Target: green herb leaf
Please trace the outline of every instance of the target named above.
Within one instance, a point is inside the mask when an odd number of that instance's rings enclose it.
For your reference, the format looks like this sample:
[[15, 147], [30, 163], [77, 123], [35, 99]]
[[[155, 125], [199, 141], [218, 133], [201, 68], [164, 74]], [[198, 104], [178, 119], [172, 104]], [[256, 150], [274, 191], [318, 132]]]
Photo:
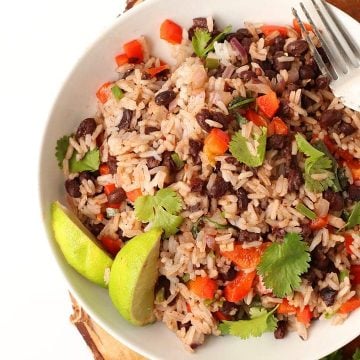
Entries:
[[205, 67], [210, 70], [215, 69], [219, 68], [220, 62], [219, 60], [215, 58], [211, 58], [207, 57], [205, 61]]
[[231, 153], [238, 161], [246, 164], [251, 167], [257, 167], [262, 165], [265, 157], [266, 145], [266, 139], [267, 130], [265, 127], [261, 127], [261, 135], [252, 135], [252, 139], [258, 143], [255, 156], [250, 152], [247, 144], [248, 140], [244, 137], [242, 135], [240, 131], [234, 134], [230, 142], [229, 147]]
[[240, 126], [248, 123], [248, 120], [246, 118], [236, 111], [235, 110], [232, 114], [235, 116], [237, 121]]
[[100, 161], [100, 155], [99, 148], [98, 150], [97, 148], [93, 150], [89, 150], [81, 160], [76, 160], [76, 155], [75, 151], [69, 162], [69, 168], [71, 173], [75, 173], [85, 171], [95, 171], [99, 169]]
[[165, 290], [163, 286], [156, 294], [155, 299], [155, 303], [158, 304], [159, 304], [165, 300]]
[[111, 91], [114, 96], [117, 100], [119, 100], [124, 96], [124, 92], [122, 91], [118, 85], [114, 85], [113, 87], [112, 85]]
[[309, 267], [310, 256], [308, 246], [302, 239], [300, 235], [296, 233], [287, 233], [284, 238], [284, 243], [272, 243], [265, 251], [258, 266], [258, 273], [263, 276], [265, 286], [272, 289], [274, 294], [281, 298], [291, 294], [296, 289], [300, 286], [301, 280], [300, 275], [306, 272]]
[[204, 217], [204, 221], [205, 220], [214, 225], [215, 229], [226, 229], [230, 227], [232, 227], [226, 223], [228, 222], [225, 223], [227, 224], [221, 224], [217, 222], [210, 218], [206, 217]]
[[343, 360], [343, 356], [342, 355], [341, 350], [338, 350], [320, 359], [321, 360]]
[[211, 40], [211, 36], [209, 32], [206, 30], [197, 28], [194, 33], [193, 37], [192, 38], [192, 44], [194, 52], [197, 56], [201, 58], [205, 56], [206, 54], [206, 47], [210, 40]]
[[171, 154], [171, 157], [175, 165], [178, 170], [182, 169], [184, 166], [184, 162], [177, 153], [176, 154], [175, 152]]
[[317, 216], [316, 216], [315, 212], [314, 212], [307, 207], [302, 203], [300, 203], [296, 206], [296, 210], [306, 217], [310, 219], [311, 220], [315, 220]]
[[160, 227], [165, 231], [165, 235], [168, 236], [172, 235], [176, 233], [183, 220], [183, 218], [177, 214], [181, 211], [182, 205], [182, 201], [178, 194], [173, 189], [168, 188], [159, 190], [154, 196], [146, 195], [138, 197], [135, 202], [135, 214], [137, 218], [143, 222], [151, 222], [153, 227]]
[[355, 352], [352, 357], [352, 360], [360, 360], [360, 348], [357, 348]]
[[349, 277], [349, 270], [341, 270], [339, 274], [339, 281], [342, 282], [343, 282], [346, 277]]
[[189, 281], [190, 279], [190, 275], [187, 273], [185, 273], [182, 277], [183, 282], [185, 283]]
[[[295, 137], [299, 150], [304, 153], [308, 157], [305, 161], [305, 170], [304, 174], [305, 186], [309, 191], [317, 193], [322, 192], [326, 190], [330, 187], [336, 188], [335, 181], [335, 176], [333, 171], [333, 165], [332, 160], [325, 155], [325, 154], [314, 147], [299, 133], [294, 136]], [[321, 180], [316, 179], [312, 176], [319, 175], [323, 175], [324, 173], [328, 176]]]
[[345, 226], [346, 229], [350, 229], [356, 226], [356, 225], [360, 225], [360, 202], [357, 202], [352, 210], [347, 222]]
[[62, 168], [63, 164], [62, 164], [66, 154], [68, 146], [69, 146], [69, 136], [66, 135], [61, 138], [57, 140], [57, 142], [55, 150], [55, 155], [57, 159], [59, 168]]
[[273, 314], [276, 308], [269, 312], [263, 308], [252, 307], [250, 310], [250, 320], [228, 321], [224, 321], [219, 325], [219, 329], [223, 335], [227, 334], [239, 337], [244, 340], [253, 337], [257, 337], [261, 336], [265, 332], [270, 331], [274, 331], [277, 326], [277, 320]]
[[193, 225], [191, 229], [191, 232], [194, 239], [196, 239], [200, 231], [200, 225], [203, 220], [202, 216], [201, 218], [198, 219]]
[[255, 101], [255, 98], [245, 98], [240, 96], [235, 98], [229, 103], [228, 108], [230, 110], [234, 110], [234, 109], [242, 107], [246, 105]]

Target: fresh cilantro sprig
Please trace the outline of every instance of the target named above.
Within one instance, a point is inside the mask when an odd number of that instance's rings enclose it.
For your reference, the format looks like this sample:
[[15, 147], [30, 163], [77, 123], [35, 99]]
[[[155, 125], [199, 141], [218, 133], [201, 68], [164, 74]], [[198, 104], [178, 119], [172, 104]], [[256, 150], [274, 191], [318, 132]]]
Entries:
[[76, 158], [76, 152], [74, 152], [70, 160], [69, 161], [69, 169], [71, 173], [73, 173], [85, 171], [95, 171], [99, 169], [100, 163], [100, 154], [99, 149], [95, 148], [97, 149], [91, 150], [90, 150], [86, 153], [82, 159], [78, 160]]
[[[332, 173], [333, 165], [332, 160], [328, 157], [321, 151], [312, 146], [302, 135], [298, 133], [295, 137], [299, 150], [304, 153], [307, 157], [305, 161], [304, 178], [305, 182], [305, 186], [309, 191], [313, 192], [318, 193], [322, 192], [326, 190], [330, 187], [334, 187], [334, 182], [335, 176], [333, 172]], [[315, 175], [320, 175], [325, 174], [328, 176], [322, 180], [317, 180], [312, 177]]]
[[227, 34], [231, 32], [232, 27], [229, 24], [221, 33], [216, 36], [211, 40], [211, 35], [208, 30], [204, 29], [197, 28], [194, 33], [194, 35], [192, 38], [192, 44], [194, 52], [198, 57], [202, 58], [206, 56], [209, 52], [214, 50], [214, 46], [215, 42], [221, 41]]
[[219, 325], [219, 329], [223, 335], [227, 334], [239, 337], [244, 340], [250, 337], [257, 337], [261, 336], [265, 332], [270, 331], [274, 331], [277, 326], [277, 320], [273, 314], [276, 308], [269, 312], [266, 309], [254, 307], [250, 309], [250, 320], [228, 321], [224, 321]]
[[284, 243], [272, 243], [265, 251], [257, 268], [258, 272], [263, 278], [265, 286], [272, 289], [274, 294], [281, 298], [291, 294], [296, 289], [300, 286], [301, 280], [300, 275], [306, 272], [309, 268], [310, 256], [308, 246], [302, 239], [300, 235], [296, 233], [287, 233], [284, 238]]
[[345, 226], [346, 229], [350, 229], [356, 226], [356, 225], [360, 225], [360, 202], [357, 202], [352, 210], [350, 215]]
[[184, 218], [178, 215], [182, 207], [182, 202], [180, 196], [172, 189], [166, 188], [160, 190], [154, 195], [146, 195], [138, 197], [135, 202], [135, 216], [143, 222], [151, 222], [153, 227], [160, 227], [165, 231], [165, 235], [168, 236], [172, 235], [176, 233]]
[[229, 110], [233, 110], [239, 108], [240, 108], [255, 101], [255, 98], [249, 97], [251, 98], [241, 97], [243, 96], [240, 96], [236, 97], [229, 103], [228, 108]]
[[62, 164], [66, 154], [68, 146], [69, 146], [69, 136], [65, 135], [64, 136], [57, 140], [57, 142], [55, 150], [55, 155], [57, 159], [58, 163], [58, 165], [61, 169], [63, 166], [63, 164]]
[[[338, 350], [330, 354], [325, 357], [324, 357], [319, 360], [345, 360], [341, 350]], [[360, 360], [360, 348], [357, 348], [352, 356], [351, 360]]]
[[231, 153], [238, 161], [246, 164], [251, 167], [257, 167], [262, 165], [265, 157], [266, 145], [266, 138], [267, 130], [265, 127], [261, 127], [261, 135], [255, 134], [252, 135], [253, 140], [258, 143], [255, 156], [250, 152], [247, 143], [248, 139], [243, 136], [240, 131], [234, 134], [230, 142], [229, 147]]

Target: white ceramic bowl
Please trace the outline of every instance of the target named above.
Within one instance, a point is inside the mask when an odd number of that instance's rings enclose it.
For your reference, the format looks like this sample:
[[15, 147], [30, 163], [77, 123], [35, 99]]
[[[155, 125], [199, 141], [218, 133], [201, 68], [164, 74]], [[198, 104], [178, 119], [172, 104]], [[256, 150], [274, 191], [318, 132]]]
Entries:
[[[190, 27], [193, 17], [213, 15], [220, 26], [231, 24], [236, 28], [241, 27], [244, 21], [261, 22], [272, 24], [288, 24], [292, 21], [291, 10], [292, 0], [255, 0], [248, 1], [226, 0], [147, 0], [119, 18], [108, 31], [96, 40], [91, 48], [77, 63], [64, 85], [55, 103], [45, 131], [41, 159], [40, 193], [42, 209], [48, 237], [55, 257], [65, 276], [72, 291], [88, 313], [107, 331], [120, 341], [148, 358], [177, 360], [184, 359], [200, 360], [221, 359], [288, 359], [311, 360], [318, 359], [342, 346], [360, 334], [360, 311], [354, 312], [342, 326], [331, 326], [327, 321], [318, 321], [311, 327], [309, 340], [303, 341], [295, 334], [291, 334], [281, 341], [274, 339], [273, 334], [269, 333], [261, 337], [244, 341], [234, 337], [211, 337], [193, 354], [187, 353], [176, 336], [161, 323], [140, 328], [131, 326], [120, 316], [112, 305], [107, 291], [94, 285], [79, 275], [68, 266], [58, 248], [53, 241], [49, 224], [49, 208], [51, 201], [64, 198], [63, 177], [57, 166], [54, 154], [55, 141], [64, 134], [70, 133], [83, 118], [93, 115], [96, 109], [95, 92], [104, 81], [117, 79], [114, 63], [114, 57], [120, 50], [123, 43], [140, 35], [146, 35], [150, 42], [152, 53], [170, 61], [170, 51], [168, 45], [159, 39], [159, 26], [165, 18], [169, 18], [186, 27]], [[335, 11], [352, 34], [359, 34], [360, 25], [340, 11]]]

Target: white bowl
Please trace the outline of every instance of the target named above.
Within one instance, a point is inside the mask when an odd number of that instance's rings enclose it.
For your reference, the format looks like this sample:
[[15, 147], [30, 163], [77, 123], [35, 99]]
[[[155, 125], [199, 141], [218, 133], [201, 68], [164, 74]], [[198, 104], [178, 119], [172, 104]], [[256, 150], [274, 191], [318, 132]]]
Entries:
[[[290, 24], [292, 17], [290, 10], [293, 0], [259, 0], [255, 1], [221, 0], [147, 0], [119, 18], [106, 33], [101, 36], [78, 62], [65, 83], [55, 103], [45, 131], [41, 159], [40, 192], [42, 209], [49, 241], [55, 257], [65, 276], [72, 291], [85, 309], [97, 323], [122, 343], [149, 358], [178, 360], [182, 359], [205, 360], [222, 358], [227, 360], [240, 358], [249, 359], [297, 359], [301, 360], [318, 359], [342, 346], [360, 334], [360, 311], [354, 312], [342, 326], [333, 326], [327, 321], [317, 321], [311, 328], [308, 341], [303, 341], [294, 333], [281, 340], [275, 340], [272, 333], [244, 341], [234, 337], [211, 337], [193, 354], [187, 353], [176, 336], [161, 323], [139, 328], [130, 325], [121, 317], [111, 303], [107, 290], [97, 287], [76, 273], [66, 262], [53, 240], [49, 223], [50, 203], [55, 200], [64, 198], [63, 177], [57, 166], [54, 154], [54, 147], [58, 138], [73, 131], [82, 119], [93, 115], [96, 109], [96, 100], [94, 95], [99, 86], [106, 81], [118, 79], [115, 70], [114, 57], [120, 50], [123, 43], [140, 35], [145, 35], [150, 41], [152, 53], [170, 61], [170, 51], [168, 45], [159, 39], [159, 27], [164, 18], [170, 18], [185, 27], [190, 27], [193, 17], [213, 15], [220, 26], [232, 24], [234, 28], [243, 27], [243, 21], [262, 22], [270, 24]], [[337, 10], [336, 12], [349, 31], [356, 35], [360, 32], [360, 25], [348, 16]]]

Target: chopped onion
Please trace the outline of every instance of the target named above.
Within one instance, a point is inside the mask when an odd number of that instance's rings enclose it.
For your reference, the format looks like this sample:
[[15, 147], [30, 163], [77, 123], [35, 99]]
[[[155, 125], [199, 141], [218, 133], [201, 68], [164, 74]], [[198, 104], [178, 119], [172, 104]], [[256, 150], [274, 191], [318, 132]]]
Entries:
[[230, 41], [230, 43], [236, 54], [242, 64], [246, 64], [248, 60], [248, 55], [246, 50], [238, 40], [234, 37], [232, 37]]

